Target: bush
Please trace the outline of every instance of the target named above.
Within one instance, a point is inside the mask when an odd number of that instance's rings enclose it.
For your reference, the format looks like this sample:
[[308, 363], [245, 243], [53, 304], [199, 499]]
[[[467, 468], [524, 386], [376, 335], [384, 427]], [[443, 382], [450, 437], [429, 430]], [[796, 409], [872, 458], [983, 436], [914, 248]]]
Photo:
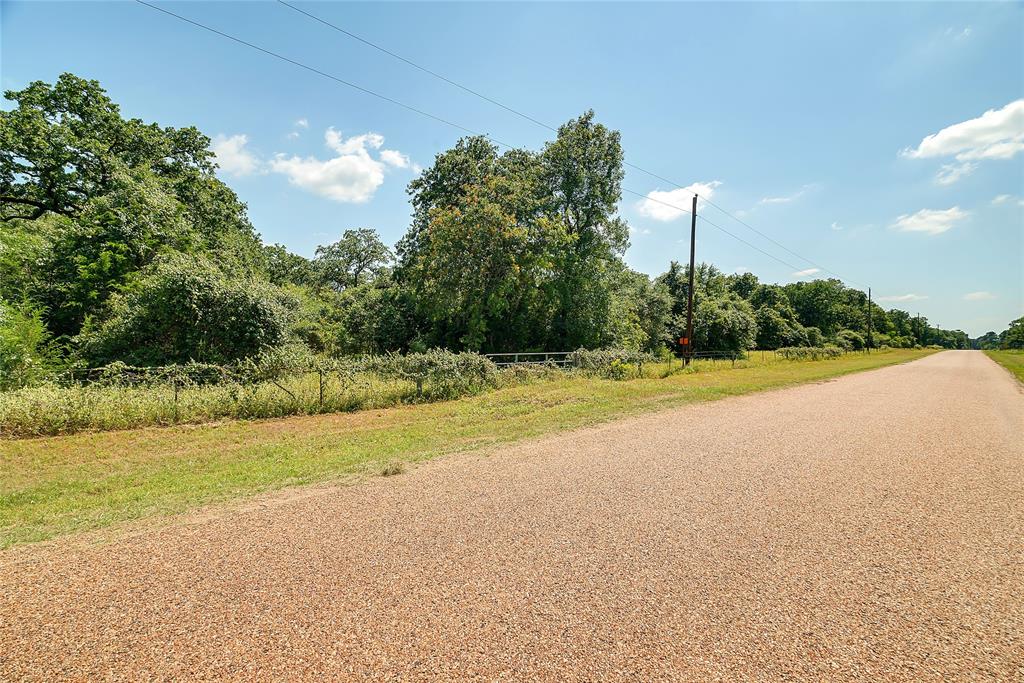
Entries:
[[373, 356], [365, 358], [365, 368], [383, 377], [415, 381], [418, 396], [427, 396], [434, 399], [453, 398], [493, 386], [497, 377], [497, 367], [490, 359], [478, 354], [465, 352], [457, 353], [440, 349], [436, 349], [425, 352], [401, 355], [396, 353], [379, 356]]
[[823, 347], [824, 337], [820, 329], [814, 326], [805, 328], [807, 343], [809, 347], [819, 348]]
[[127, 294], [113, 296], [109, 316], [99, 324], [91, 320], [79, 337], [82, 357], [91, 364], [100, 365], [115, 361], [144, 366], [179, 364], [191, 361], [226, 363], [257, 354], [286, 342], [293, 311], [298, 304], [281, 290], [266, 282], [227, 279], [211, 264], [199, 258], [177, 257], [161, 262]]
[[836, 340], [837, 344], [847, 350], [862, 350], [865, 346], [865, 340], [863, 336], [856, 332], [844, 329], [839, 331], [836, 336]]
[[585, 374], [591, 374], [610, 379], [624, 379], [630, 376], [640, 376], [643, 363], [656, 361], [656, 357], [651, 353], [625, 349], [603, 349], [591, 350], [580, 348], [565, 357], [569, 366], [578, 370]]
[[841, 348], [834, 346], [826, 346], [824, 347], [786, 347], [778, 349], [776, 352], [778, 356], [788, 360], [817, 360], [842, 357], [843, 351]]
[[20, 307], [6, 306], [0, 300], [0, 390], [15, 389], [40, 383], [48, 375], [60, 365], [60, 356], [43, 322], [41, 310], [27, 305]]

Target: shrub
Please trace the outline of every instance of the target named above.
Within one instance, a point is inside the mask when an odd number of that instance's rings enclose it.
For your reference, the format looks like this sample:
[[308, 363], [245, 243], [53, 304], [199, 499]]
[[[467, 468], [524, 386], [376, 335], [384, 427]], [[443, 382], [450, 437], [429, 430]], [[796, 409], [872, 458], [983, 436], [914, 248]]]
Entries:
[[118, 360], [137, 365], [181, 364], [192, 360], [215, 363], [224, 363], [255, 355], [286, 342], [293, 311], [298, 304], [281, 290], [266, 282], [227, 279], [211, 264], [200, 258], [176, 257], [158, 263], [128, 294], [116, 295], [111, 299], [110, 314], [101, 322], [91, 321], [79, 337], [82, 357], [92, 364], [98, 365]]
[[787, 347], [781, 348], [776, 351], [779, 357], [790, 360], [818, 360], [830, 358], [837, 358], [842, 356], [843, 352], [841, 348], [834, 346], [826, 346], [824, 347]]
[[604, 349], [590, 350], [581, 348], [568, 355], [566, 359], [570, 367], [574, 368], [585, 374], [591, 374], [611, 379], [624, 379], [641, 373], [643, 363], [656, 361], [656, 357], [650, 353], [626, 349]]
[[396, 353], [379, 356], [373, 356], [365, 358], [365, 368], [383, 377], [415, 381], [418, 396], [426, 395], [431, 398], [453, 398], [493, 386], [497, 377], [497, 367], [490, 359], [478, 354], [465, 352], [457, 353], [440, 349], [436, 349], [425, 352], [401, 355]]
[[0, 390], [8, 390], [38, 384], [60, 365], [60, 356], [43, 322], [41, 310], [27, 305], [20, 307], [6, 306], [0, 300]]
[[862, 350], [865, 346], [865, 341], [863, 336], [856, 332], [844, 329], [839, 331], [836, 336], [836, 341], [838, 345], [848, 350]]

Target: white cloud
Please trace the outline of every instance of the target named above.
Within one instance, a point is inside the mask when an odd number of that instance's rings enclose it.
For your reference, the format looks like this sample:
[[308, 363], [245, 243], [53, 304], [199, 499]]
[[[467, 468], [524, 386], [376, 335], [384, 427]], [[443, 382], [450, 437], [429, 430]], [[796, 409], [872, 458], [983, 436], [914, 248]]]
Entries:
[[987, 291], [977, 291], [975, 292], [967, 293], [962, 298], [968, 301], [976, 301], [991, 300], [996, 298], [995, 295]]
[[926, 295], [921, 295], [914, 293], [907, 293], [909, 294], [898, 295], [894, 295], [879, 297], [875, 300], [881, 302], [907, 302], [924, 300], [929, 297]]
[[396, 150], [384, 149], [380, 153], [380, 158], [384, 163], [397, 168], [405, 169], [409, 169], [418, 174], [422, 169], [420, 166], [412, 162], [408, 156]]
[[975, 161], [985, 159], [1009, 159], [1024, 150], [1024, 99], [1018, 99], [997, 110], [988, 110], [979, 117], [949, 126], [936, 133], [926, 136], [916, 148], [903, 150], [902, 155], [911, 158], [936, 158], [953, 156], [959, 162]]
[[226, 173], [236, 176], [248, 175], [259, 171], [261, 166], [259, 159], [247, 149], [248, 137], [244, 134], [239, 134], [228, 137], [221, 135], [217, 135], [212, 142], [211, 148], [214, 153], [218, 166]]
[[[376, 191], [383, 183], [387, 160], [382, 152], [377, 159], [371, 155], [371, 150], [379, 149], [384, 143], [383, 136], [372, 132], [346, 138], [332, 127], [325, 132], [325, 145], [336, 153], [335, 157], [325, 160], [312, 157], [305, 157], [278, 155], [269, 163], [273, 171], [286, 175], [291, 183], [306, 190], [339, 202], [362, 203], [370, 200]], [[400, 152], [393, 152], [406, 159]]]
[[892, 226], [898, 230], [908, 232], [922, 232], [933, 235], [941, 234], [951, 229], [955, 223], [962, 220], [968, 216], [968, 212], [962, 211], [957, 205], [947, 210], [935, 210], [923, 209], [913, 214], [906, 214], [898, 217]]
[[951, 27], [946, 30], [945, 35], [953, 38], [953, 40], [960, 41], [964, 40], [970, 37], [972, 31], [970, 26], [968, 26], [959, 31]]
[[686, 187], [674, 190], [666, 191], [655, 190], [648, 193], [645, 198], [637, 202], [637, 208], [640, 213], [655, 220], [666, 222], [675, 220], [684, 215], [689, 213], [693, 195], [697, 194], [702, 198], [698, 202], [698, 212], [702, 209], [704, 203], [701, 200], [711, 199], [717, 187], [722, 184], [719, 180], [709, 182], [696, 182]]
[[734, 269], [734, 274], [741, 275], [746, 274], [744, 273], [752, 272], [750, 268], [746, 266], [739, 266]]
[[1010, 194], [1001, 194], [992, 199], [991, 204], [996, 206], [1012, 202], [1021, 207], [1024, 207], [1024, 199], [1020, 199]]
[[340, 132], [331, 127], [325, 132], [325, 141], [327, 146], [335, 151], [340, 155], [367, 153], [367, 147], [378, 149], [383, 145], [385, 139], [382, 135], [370, 132], [345, 139]]
[[971, 174], [978, 167], [977, 163], [971, 162], [962, 162], [960, 163], [946, 164], [942, 165], [936, 175], [935, 182], [941, 185], [950, 185], [955, 183], [961, 178]]
[[637, 228], [630, 225], [628, 229], [630, 234], [641, 235], [647, 235], [651, 234], [651, 230], [647, 228]]
[[769, 204], [780, 204], [792, 202], [800, 198], [810, 190], [816, 187], [818, 185], [813, 183], [805, 185], [799, 190], [791, 195], [772, 197], [764, 197], [757, 203], [762, 205]]
[[840, 223], [834, 221], [833, 223], [832, 221], [830, 228], [834, 231], [839, 231], [843, 230], [843, 226], [839, 224]]
[[286, 135], [287, 139], [291, 140], [298, 139], [301, 135], [301, 129], [309, 129], [309, 124], [307, 118], [300, 118], [293, 123], [293, 130]]
[[798, 279], [811, 276], [820, 272], [820, 268], [808, 268], [808, 269], [797, 271], [791, 274], [794, 279]]

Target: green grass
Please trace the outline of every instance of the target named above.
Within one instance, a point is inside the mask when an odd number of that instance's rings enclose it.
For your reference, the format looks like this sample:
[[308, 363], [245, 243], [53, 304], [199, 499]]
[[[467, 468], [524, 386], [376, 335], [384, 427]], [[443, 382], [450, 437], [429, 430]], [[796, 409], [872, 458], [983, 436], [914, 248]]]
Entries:
[[[929, 351], [892, 350], [868, 355], [852, 354], [839, 359], [812, 361], [761, 361], [757, 355], [736, 364], [701, 362], [690, 372], [617, 381], [568, 376], [528, 383], [454, 401], [339, 414], [79, 434], [66, 436], [0, 441], [0, 548], [152, 517], [164, 516], [283, 487], [329, 481], [346, 483], [387, 472], [399, 473], [410, 464], [455, 451], [487, 449], [499, 444], [634, 414], [833, 377], [924, 357]], [[665, 374], [653, 367], [644, 374]]]
[[1024, 351], [1016, 350], [986, 350], [984, 353], [1011, 372], [1019, 381], [1024, 382]]

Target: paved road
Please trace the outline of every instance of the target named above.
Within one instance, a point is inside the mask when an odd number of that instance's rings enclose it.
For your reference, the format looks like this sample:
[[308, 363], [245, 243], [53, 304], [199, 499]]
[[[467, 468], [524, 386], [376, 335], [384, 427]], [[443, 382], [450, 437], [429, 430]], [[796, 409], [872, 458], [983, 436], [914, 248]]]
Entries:
[[1007, 373], [978, 352], [948, 352], [908, 364], [803, 387], [678, 409], [506, 448], [497, 454], [449, 457], [405, 474], [353, 487], [316, 489], [213, 516], [209, 515], [98, 547], [72, 543], [20, 551], [0, 558], [0, 679], [336, 679], [539, 680], [1023, 680], [1024, 662], [1024, 394]]

